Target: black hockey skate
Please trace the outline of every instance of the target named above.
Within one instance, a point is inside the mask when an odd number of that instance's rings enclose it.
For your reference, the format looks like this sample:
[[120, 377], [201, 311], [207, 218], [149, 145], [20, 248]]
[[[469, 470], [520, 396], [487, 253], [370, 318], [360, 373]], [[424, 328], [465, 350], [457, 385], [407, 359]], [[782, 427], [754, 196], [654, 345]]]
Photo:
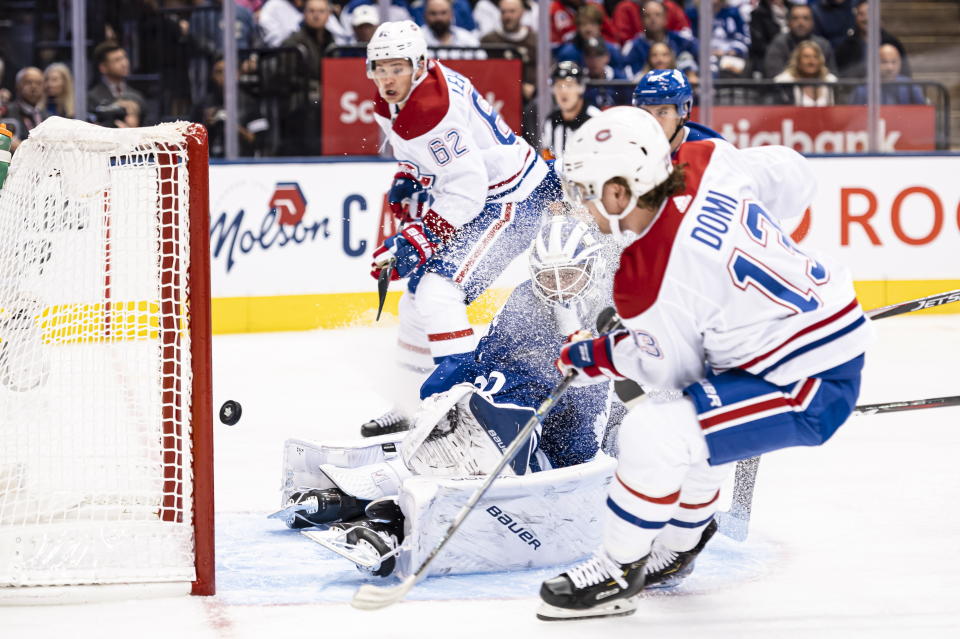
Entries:
[[410, 429], [411, 425], [410, 421], [396, 410], [391, 410], [386, 413], [369, 421], [361, 426], [361, 436], [366, 438], [381, 435], [406, 431]]
[[369, 502], [345, 494], [337, 488], [315, 489], [292, 493], [285, 508], [270, 516], [282, 519], [289, 528], [296, 529], [301, 529], [329, 523], [340, 520], [355, 518], [364, 513], [364, 508]]
[[670, 588], [678, 585], [693, 571], [696, 558], [719, 528], [714, 519], [704, 529], [699, 541], [695, 547], [687, 551], [677, 552], [655, 545], [648, 559], [645, 576], [645, 588]]
[[637, 605], [633, 597], [644, 588], [644, 573], [647, 560], [646, 556], [632, 563], [620, 564], [612, 560], [601, 550], [590, 559], [555, 577], [542, 583], [540, 595], [543, 602], [537, 613], [539, 619], [548, 621], [610, 616], [624, 616], [634, 613]]
[[396, 566], [396, 557], [399, 553], [404, 534], [403, 529], [403, 516], [394, 498], [385, 498], [368, 503], [367, 516], [348, 521], [331, 524], [326, 530], [303, 531], [307, 537], [339, 555], [353, 562], [361, 572], [375, 576], [385, 577], [393, 573]]

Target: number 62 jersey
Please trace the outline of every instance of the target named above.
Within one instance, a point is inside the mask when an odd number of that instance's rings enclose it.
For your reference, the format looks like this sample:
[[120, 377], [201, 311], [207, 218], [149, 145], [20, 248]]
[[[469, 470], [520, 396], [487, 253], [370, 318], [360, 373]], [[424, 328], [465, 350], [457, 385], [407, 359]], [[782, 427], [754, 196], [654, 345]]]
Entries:
[[375, 118], [385, 133], [402, 168], [412, 174], [434, 197], [431, 209], [458, 229], [477, 216], [487, 202], [520, 202], [527, 198], [547, 175], [548, 167], [528, 143], [515, 134], [467, 78], [435, 61], [428, 61], [425, 78], [416, 85], [402, 109], [388, 104], [378, 95], [375, 100]]
[[681, 389], [710, 373], [739, 368], [781, 387], [839, 365], [862, 354], [871, 338], [871, 328], [858, 303], [848, 271], [838, 263], [797, 246], [781, 226], [781, 221], [800, 215], [811, 202], [816, 183], [806, 160], [791, 149], [773, 146], [739, 150], [722, 140], [707, 140], [682, 144], [674, 162], [686, 168], [685, 192], [669, 199], [639, 238], [624, 250], [614, 284], [614, 302], [633, 339], [621, 339], [613, 351], [614, 364], [621, 373], [653, 388]]

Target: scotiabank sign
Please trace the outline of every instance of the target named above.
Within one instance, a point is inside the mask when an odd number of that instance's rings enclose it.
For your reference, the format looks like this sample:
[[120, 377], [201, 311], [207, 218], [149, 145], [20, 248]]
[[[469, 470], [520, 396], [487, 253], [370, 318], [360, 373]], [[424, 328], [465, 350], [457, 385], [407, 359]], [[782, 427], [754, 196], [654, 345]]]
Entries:
[[[740, 148], [775, 144], [789, 146], [802, 153], [849, 153], [866, 152], [868, 147], [867, 110], [865, 106], [800, 107], [789, 106], [718, 106], [713, 109], [713, 128], [734, 144]], [[881, 152], [935, 149], [935, 107], [924, 105], [884, 106], [880, 108], [879, 139]], [[691, 120], [697, 121], [698, 109], [694, 107]]]
[[[380, 142], [378, 128], [374, 119], [374, 99], [376, 90], [373, 82], [366, 77], [364, 58], [326, 58], [322, 60], [323, 72], [322, 129], [323, 133], [322, 150], [323, 155], [377, 155]], [[465, 75], [515, 132], [520, 132], [521, 118], [521, 61], [495, 59], [491, 60], [444, 60], [443, 64]]]

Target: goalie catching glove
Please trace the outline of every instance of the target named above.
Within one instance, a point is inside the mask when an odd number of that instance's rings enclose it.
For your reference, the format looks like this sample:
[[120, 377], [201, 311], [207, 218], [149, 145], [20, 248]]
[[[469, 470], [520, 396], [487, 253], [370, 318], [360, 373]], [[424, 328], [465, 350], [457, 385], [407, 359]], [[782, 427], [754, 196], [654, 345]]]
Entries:
[[626, 378], [615, 368], [613, 361], [613, 350], [616, 344], [629, 335], [627, 330], [619, 330], [591, 339], [582, 339], [589, 336], [588, 331], [578, 331], [567, 338], [569, 342], [561, 348], [560, 356], [556, 361], [557, 367], [564, 376], [571, 370], [576, 370], [579, 374], [574, 378], [573, 385], [582, 386], [602, 382], [608, 379], [621, 380]]

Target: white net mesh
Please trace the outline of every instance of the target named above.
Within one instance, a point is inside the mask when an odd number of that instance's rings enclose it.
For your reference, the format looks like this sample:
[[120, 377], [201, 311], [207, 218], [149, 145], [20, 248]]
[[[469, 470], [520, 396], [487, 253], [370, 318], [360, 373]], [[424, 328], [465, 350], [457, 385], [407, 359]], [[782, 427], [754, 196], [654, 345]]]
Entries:
[[179, 123], [141, 129], [114, 130], [53, 117], [34, 130], [15, 155], [8, 180], [0, 192], [0, 586], [189, 581], [194, 579], [190, 445], [191, 370], [188, 303], [189, 230], [186, 125]]

